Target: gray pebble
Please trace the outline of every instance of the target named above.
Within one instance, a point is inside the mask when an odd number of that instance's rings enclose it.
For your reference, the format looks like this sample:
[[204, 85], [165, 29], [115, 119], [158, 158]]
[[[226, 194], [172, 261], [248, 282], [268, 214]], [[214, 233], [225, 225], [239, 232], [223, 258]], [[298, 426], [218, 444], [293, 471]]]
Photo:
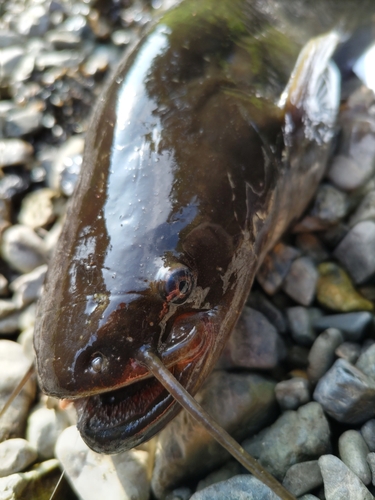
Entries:
[[10, 335], [15, 333], [19, 330], [20, 314], [22, 314], [18, 311], [15, 312], [10, 314], [0, 319], [0, 334], [5, 335]]
[[343, 264], [351, 276], [355, 283], [359, 284], [364, 282], [370, 278], [375, 272], [375, 222], [371, 221], [363, 221], [355, 225], [349, 232], [337, 247], [334, 252], [334, 256]]
[[265, 485], [253, 476], [247, 475], [242, 475], [240, 476], [236, 476], [226, 481], [223, 481], [210, 486], [194, 494], [190, 500], [261, 500], [280, 500], [278, 496], [274, 493]]
[[373, 452], [372, 452], [367, 455], [367, 462], [370, 468], [371, 472], [372, 480], [372, 484], [375, 485], [375, 453]]
[[319, 464], [323, 478], [324, 484], [324, 488], [326, 500], [373, 500], [373, 497], [359, 478], [338, 458], [332, 455], [325, 455], [319, 458]]
[[0, 139], [0, 168], [5, 167], [27, 163], [29, 162], [32, 156], [33, 152], [33, 147], [29, 143], [22, 140], [14, 138], [15, 139]]
[[0, 320], [5, 317], [9, 315], [15, 311], [17, 307], [15, 302], [11, 300], [7, 299], [1, 300], [0, 298]]
[[54, 206], [54, 201], [57, 197], [56, 192], [48, 188], [42, 188], [26, 195], [23, 200], [18, 218], [19, 223], [25, 225], [34, 229], [47, 226], [51, 224], [55, 220], [56, 216]]
[[282, 410], [295, 410], [310, 401], [310, 397], [309, 384], [307, 380], [300, 377], [295, 377], [291, 379], [279, 382], [276, 386], [275, 389], [276, 398]]
[[268, 295], [274, 295], [281, 286], [290, 269], [292, 263], [300, 254], [299, 250], [279, 242], [266, 256], [257, 274], [257, 280]]
[[55, 158], [47, 175], [47, 181], [50, 188], [54, 191], [61, 192], [69, 197], [73, 193], [76, 181], [77, 181], [82, 162], [82, 156], [84, 145], [84, 136], [76, 135], [67, 140], [59, 149], [55, 154]]
[[338, 155], [333, 158], [332, 163], [328, 171], [327, 176], [332, 183], [340, 189], [347, 191], [351, 191], [361, 186], [371, 175], [372, 171], [371, 167], [368, 163], [363, 165], [355, 159], [342, 155]]
[[360, 356], [355, 366], [375, 382], [375, 343], [364, 350]]
[[368, 220], [375, 222], [375, 191], [369, 191], [363, 199], [359, 205], [354, 213], [349, 220], [350, 227], [354, 227], [357, 223]]
[[361, 432], [364, 439], [371, 453], [375, 451], [375, 419], [369, 419], [361, 428]]
[[187, 487], [179, 487], [181, 488], [177, 488], [170, 493], [165, 497], [165, 500], [190, 500], [192, 493], [191, 489]]
[[335, 355], [339, 358], [345, 359], [347, 361], [352, 364], [355, 364], [361, 352], [361, 348], [359, 344], [352, 342], [344, 342], [339, 346], [337, 347], [335, 351]]
[[5, 133], [7, 137], [20, 137], [37, 132], [42, 127], [42, 112], [44, 108], [44, 104], [39, 101], [35, 101], [20, 109], [17, 109], [8, 113], [5, 123]]
[[226, 344], [219, 361], [218, 366], [226, 369], [235, 367], [239, 367], [251, 369], [272, 369], [276, 367], [281, 359], [287, 354], [283, 342], [274, 326], [268, 321], [264, 315], [257, 311], [246, 306], [242, 312], [237, 324]]
[[306, 494], [302, 496], [298, 499], [301, 500], [319, 500], [319, 498], [314, 495], [310, 494]]
[[283, 481], [283, 486], [294, 495], [298, 497], [318, 487], [323, 484], [323, 480], [317, 460], [313, 461], [309, 461], [295, 464], [288, 469]]
[[28, 273], [45, 263], [46, 257], [46, 252], [43, 240], [29, 227], [21, 225], [15, 225], [7, 229], [3, 234], [3, 239], [1, 243], [1, 254], [4, 260], [14, 269], [22, 273]]
[[312, 260], [307, 257], [300, 257], [293, 262], [283, 284], [283, 289], [287, 295], [288, 295], [299, 304], [306, 306], [310, 305], [314, 298], [318, 276], [317, 270]]
[[196, 491], [199, 491], [221, 481], [225, 481], [241, 473], [242, 466], [236, 461], [230, 461], [219, 469], [213, 472], [200, 481], [197, 486]]
[[306, 308], [302, 306], [294, 306], [296, 307], [291, 307], [286, 310], [290, 330], [292, 337], [298, 345], [311, 346], [317, 337], [313, 326], [313, 322], [322, 315], [321, 311], [316, 308]]
[[59, 51], [49, 51], [38, 54], [36, 58], [35, 64], [37, 69], [41, 71], [45, 70], [45, 68], [59, 68], [63, 67], [68, 68], [76, 68], [82, 63], [84, 59], [84, 54], [76, 50], [61, 50]]
[[54, 48], [58, 50], [71, 49], [75, 49], [79, 47], [81, 43], [81, 38], [75, 33], [60, 29], [50, 30], [46, 35], [46, 40], [53, 45]]
[[330, 328], [337, 328], [343, 333], [345, 340], [354, 341], [360, 341], [363, 337], [368, 329], [372, 324], [374, 317], [370, 312], [355, 312], [351, 313], [347, 313], [324, 316], [313, 320], [313, 326], [318, 332]]
[[7, 174], [3, 176], [0, 180], [0, 197], [5, 200], [10, 200], [14, 196], [21, 193], [25, 192], [29, 188], [30, 184], [30, 179], [27, 173], [22, 172], [20, 175], [16, 174]]
[[4, 275], [0, 274], [0, 296], [3, 296], [8, 295], [8, 281], [5, 277]]
[[247, 301], [247, 305], [263, 314], [267, 318], [270, 323], [272, 323], [279, 333], [285, 333], [287, 329], [287, 324], [282, 312], [269, 300], [260, 292], [251, 292]]
[[317, 236], [311, 233], [301, 233], [296, 236], [296, 244], [303, 254], [311, 258], [315, 263], [319, 263], [323, 261], [328, 259], [329, 254], [324, 247], [322, 243]]
[[339, 452], [340, 459], [346, 464], [348, 468], [358, 476], [365, 485], [368, 485], [371, 481], [371, 474], [369, 466], [366, 460], [366, 458], [369, 452], [367, 445], [360, 432], [355, 430], [348, 430], [341, 435], [338, 442]]
[[320, 455], [330, 451], [330, 431], [328, 422], [320, 405], [315, 402], [311, 402], [295, 411], [288, 411], [281, 415], [275, 423], [254, 437], [244, 442], [243, 447], [274, 475], [277, 479], [282, 480], [289, 468], [296, 463], [317, 459]]
[[49, 17], [46, 11], [46, 7], [42, 4], [35, 5], [31, 4], [18, 16], [17, 28], [16, 28], [18, 33], [27, 37], [40, 36], [44, 35], [47, 30], [49, 26]]
[[36, 451], [29, 442], [24, 439], [18, 438], [13, 438], [0, 443], [0, 477], [4, 477], [23, 470], [36, 461], [38, 455]]
[[309, 353], [308, 358], [309, 365], [307, 370], [308, 376], [312, 384], [316, 384], [318, 381], [327, 371], [333, 364], [335, 357], [335, 350], [344, 340], [340, 330], [333, 328], [329, 328], [320, 334], [315, 341]]
[[[10, 288], [14, 293], [13, 299], [14, 303], [18, 305], [18, 307], [23, 307], [39, 298], [44, 280], [47, 270], [47, 264], [38, 267], [29, 273], [21, 275], [10, 284]], [[1, 310], [1, 301], [0, 302], [0, 312]]]
[[321, 404], [326, 412], [337, 421], [352, 424], [361, 424], [370, 418], [375, 417], [375, 383], [359, 370], [344, 360], [341, 359], [336, 361], [332, 367], [319, 381], [312, 397]]
[[2, 77], [4, 80], [11, 77], [13, 71], [24, 55], [25, 49], [19, 46], [15, 45], [1, 49], [1, 61]]

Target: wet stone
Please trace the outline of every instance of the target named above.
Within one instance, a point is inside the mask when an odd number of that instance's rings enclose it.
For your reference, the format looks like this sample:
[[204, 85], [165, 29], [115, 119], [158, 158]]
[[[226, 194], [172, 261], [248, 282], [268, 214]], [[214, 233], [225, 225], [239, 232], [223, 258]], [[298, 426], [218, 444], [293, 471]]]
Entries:
[[72, 426], [66, 429], [60, 436], [56, 445], [56, 455], [65, 471], [66, 476], [73, 488], [82, 500], [101, 500], [105, 498], [112, 498], [118, 500], [128, 500], [133, 497], [139, 500], [149, 500], [149, 481], [148, 477], [149, 457], [146, 451], [133, 450], [111, 456], [96, 453], [89, 449], [82, 440], [76, 427]]
[[3, 234], [3, 239], [1, 245], [1, 254], [3, 259], [14, 269], [22, 273], [28, 273], [45, 263], [46, 257], [46, 253], [43, 240], [29, 227], [21, 225], [15, 225], [7, 229]]
[[323, 480], [317, 460], [313, 461], [309, 461], [295, 464], [288, 469], [283, 481], [283, 486], [294, 495], [298, 497], [318, 487], [323, 484]]
[[375, 416], [375, 383], [354, 366], [350, 365], [347, 361], [341, 359], [336, 361], [332, 367], [319, 381], [312, 397], [320, 403], [326, 412], [337, 421], [349, 424], [362, 424]]
[[210, 486], [194, 494], [190, 500], [210, 500], [215, 499], [238, 500], [279, 500], [279, 496], [274, 493], [265, 485], [253, 476], [247, 475], [239, 475], [241, 476], [236, 476], [226, 481], [223, 481]]
[[316, 384], [318, 381], [327, 371], [333, 364], [335, 357], [335, 350], [344, 340], [341, 331], [331, 327], [320, 334], [315, 341], [308, 356], [309, 365], [307, 371], [309, 379], [312, 384]]
[[334, 253], [335, 256], [347, 270], [356, 284], [361, 284], [370, 278], [375, 272], [375, 255], [374, 251], [375, 245], [375, 222], [371, 221], [364, 221], [357, 224], [353, 227], [337, 247]]
[[317, 336], [313, 327], [313, 321], [321, 316], [322, 314], [320, 310], [316, 308], [306, 308], [302, 306], [296, 306], [287, 309], [286, 311], [290, 330], [292, 337], [297, 344], [305, 346], [311, 346], [315, 340]]
[[375, 344], [373, 344], [364, 350], [357, 361], [355, 366], [375, 382]]
[[[315, 402], [311, 402], [295, 411], [288, 411], [281, 415], [277, 421], [270, 427], [260, 432], [257, 436], [242, 443], [243, 447], [274, 475], [277, 479], [282, 480], [290, 467], [296, 463], [317, 459], [321, 455], [330, 451], [330, 434], [329, 425], [321, 406]], [[314, 428], [314, 434], [310, 430]]]
[[354, 213], [349, 220], [350, 227], [354, 227], [357, 223], [365, 221], [371, 221], [375, 222], [375, 190], [373, 190], [366, 194], [366, 195], [361, 202]]
[[361, 433], [371, 453], [375, 451], [375, 419], [369, 419], [361, 428]]
[[33, 147], [29, 143], [24, 141], [20, 139], [13, 138], [11, 139], [0, 139], [0, 168], [5, 167], [27, 163], [29, 162], [32, 156], [33, 152]]
[[0, 477], [4, 477], [23, 470], [37, 460], [37, 451], [25, 439], [17, 438], [12, 439], [0, 443]]
[[301, 254], [298, 250], [279, 242], [266, 256], [257, 274], [257, 280], [267, 294], [274, 295], [281, 286], [290, 269], [292, 262]]
[[344, 342], [339, 346], [337, 347], [335, 351], [335, 355], [339, 358], [345, 359], [347, 361], [352, 364], [355, 364], [360, 355], [361, 349], [360, 345], [356, 343], [350, 342]]
[[286, 350], [282, 340], [274, 327], [263, 314], [249, 307], [245, 307], [232, 334], [226, 343], [220, 359], [218, 363], [218, 367], [226, 369], [235, 367], [239, 367], [253, 369], [272, 369], [276, 367], [278, 363], [286, 354]]
[[279, 382], [276, 386], [275, 389], [276, 398], [282, 410], [295, 410], [310, 401], [310, 397], [309, 384], [307, 380], [301, 377], [295, 377], [291, 379]]
[[[42, 287], [47, 270], [47, 265], [43, 265], [38, 267], [29, 273], [22, 275], [17, 278], [10, 284], [10, 288], [14, 293], [13, 300], [20, 308], [38, 299], [41, 293]], [[0, 303], [1, 306], [1, 300]]]
[[319, 464], [323, 478], [324, 484], [324, 488], [326, 500], [373, 500], [373, 496], [371, 494], [359, 478], [338, 458], [332, 455], [325, 455], [319, 458]]
[[369, 312], [359, 312], [355, 313], [350, 313], [333, 315], [323, 316], [313, 321], [313, 326], [318, 332], [329, 328], [337, 328], [343, 333], [345, 340], [354, 341], [360, 341], [366, 333], [369, 328], [371, 328], [374, 316]]
[[299, 304], [306, 306], [310, 305], [314, 298], [316, 286], [318, 278], [318, 274], [314, 264], [310, 258], [306, 257], [300, 257], [293, 262], [283, 284], [283, 289], [287, 295], [288, 295]]
[[369, 452], [367, 445], [360, 432], [355, 430], [348, 430], [341, 435], [338, 442], [340, 458], [348, 468], [358, 476], [365, 485], [371, 484], [371, 472], [368, 464], [366, 458]]
[[329, 309], [340, 312], [347, 312], [363, 310], [366, 311], [372, 311], [374, 308], [372, 302], [361, 296], [355, 289], [348, 275], [340, 267], [333, 263], [329, 262], [320, 264], [318, 268], [319, 276], [317, 287], [317, 299], [322, 306]]
[[[257, 432], [274, 418], [278, 411], [274, 393], [275, 383], [257, 374], [239, 373], [229, 373], [222, 371], [214, 371], [206, 381], [196, 396], [197, 400], [209, 414], [213, 416], [216, 422], [235, 437], [235, 439], [240, 440]], [[183, 482], [186, 476], [202, 476], [225, 462], [228, 458], [228, 453], [212, 438], [210, 434], [195, 421], [193, 417], [183, 411], [162, 430], [159, 435], [152, 481], [152, 487], [156, 498], [163, 498], [167, 493]], [[223, 401], [230, 401], [230, 405], [223, 405]]]

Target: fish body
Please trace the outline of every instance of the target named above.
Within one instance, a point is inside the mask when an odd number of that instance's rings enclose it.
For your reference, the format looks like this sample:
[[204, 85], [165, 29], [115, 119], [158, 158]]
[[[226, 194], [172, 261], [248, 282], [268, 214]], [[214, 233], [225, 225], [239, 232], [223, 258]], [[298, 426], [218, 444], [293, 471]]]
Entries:
[[[251, 2], [247, 0], [186, 1], [164, 16], [126, 56], [100, 100], [87, 139], [83, 168], [46, 281], [44, 295], [38, 307], [35, 340], [39, 378], [43, 390], [54, 397], [74, 399], [79, 415], [78, 427], [86, 443], [97, 452], [113, 453], [134, 447], [160, 430], [180, 409], [172, 397], [141, 363], [139, 353], [146, 348], [157, 354], [185, 389], [194, 394], [212, 369], [237, 320], [263, 257], [292, 221], [303, 212], [322, 176], [331, 147], [339, 103], [339, 76], [330, 60], [342, 36], [334, 27], [337, 22], [336, 10], [355, 3], [349, 0], [336, 7], [333, 2], [295, 1], [293, 13], [287, 2]], [[301, 52], [311, 36], [319, 36]], [[315, 16], [307, 10], [314, 5]], [[318, 20], [324, 10], [324, 21]]]

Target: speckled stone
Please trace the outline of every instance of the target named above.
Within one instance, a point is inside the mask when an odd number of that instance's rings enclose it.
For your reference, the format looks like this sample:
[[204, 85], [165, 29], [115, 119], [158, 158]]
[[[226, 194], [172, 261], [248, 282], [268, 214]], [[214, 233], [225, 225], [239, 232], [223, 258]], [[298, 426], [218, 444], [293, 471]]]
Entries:
[[329, 309], [340, 312], [363, 311], [373, 311], [374, 307], [373, 303], [360, 295], [355, 289], [349, 277], [343, 269], [331, 262], [320, 264], [318, 268], [319, 276], [317, 284], [317, 299], [322, 306]]
[[319, 458], [319, 464], [323, 478], [324, 484], [324, 488], [326, 500], [373, 500], [373, 497], [359, 478], [338, 458], [332, 455], [325, 455]]
[[323, 480], [317, 460], [314, 461], [309, 461], [295, 464], [288, 469], [283, 481], [283, 486], [294, 495], [298, 497], [318, 487], [323, 484]]
[[307, 257], [301, 257], [295, 260], [294, 260], [284, 281], [283, 288], [286, 294], [298, 303], [305, 306], [309, 306], [313, 301], [315, 294], [318, 275], [316, 268], [312, 260]]
[[266, 486], [253, 476], [247, 475], [242, 475], [240, 476], [236, 476], [226, 481], [223, 481], [210, 486], [194, 494], [190, 500], [210, 500], [214, 499], [237, 500], [279, 500], [279, 496], [274, 493]]
[[309, 353], [308, 358], [309, 365], [307, 371], [310, 380], [312, 384], [316, 384], [318, 381], [327, 371], [333, 364], [335, 357], [335, 350], [343, 341], [342, 333], [339, 330], [332, 328], [326, 330], [317, 337]]
[[368, 449], [367, 445], [360, 432], [355, 430], [348, 430], [341, 435], [338, 442], [340, 459], [346, 464], [348, 468], [358, 476], [365, 485], [371, 484], [371, 472], [368, 464], [366, 458], [370, 450]]

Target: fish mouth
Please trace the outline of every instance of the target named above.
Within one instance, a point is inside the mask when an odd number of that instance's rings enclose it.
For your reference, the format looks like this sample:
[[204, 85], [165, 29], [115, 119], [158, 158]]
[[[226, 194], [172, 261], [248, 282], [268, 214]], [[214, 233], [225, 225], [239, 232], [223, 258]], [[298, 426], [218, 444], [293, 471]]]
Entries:
[[[73, 401], [78, 417], [77, 427], [83, 439], [92, 450], [99, 453], [111, 454], [126, 451], [149, 439], [180, 411], [180, 406], [163, 386], [154, 376], [115, 390], [79, 399]], [[180, 382], [193, 367], [189, 366], [181, 371], [176, 366], [169, 370]]]

